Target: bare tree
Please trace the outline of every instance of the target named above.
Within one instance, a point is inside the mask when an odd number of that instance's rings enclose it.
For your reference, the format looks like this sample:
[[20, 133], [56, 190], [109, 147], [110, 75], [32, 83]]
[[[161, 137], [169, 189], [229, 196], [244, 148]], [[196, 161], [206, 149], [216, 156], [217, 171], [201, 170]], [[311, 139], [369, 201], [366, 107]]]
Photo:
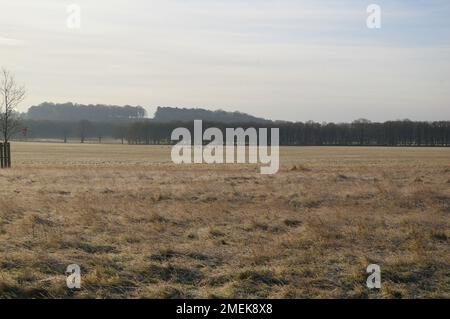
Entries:
[[92, 130], [93, 126], [90, 121], [86, 120], [83, 120], [79, 121], [79, 125], [80, 142], [84, 144], [85, 140], [90, 134]]
[[6, 144], [9, 141], [12, 135], [20, 129], [19, 124], [19, 118], [17, 110], [17, 106], [24, 100], [26, 91], [24, 87], [17, 84], [13, 74], [6, 69], [2, 68], [0, 72], [0, 129], [1, 137]]

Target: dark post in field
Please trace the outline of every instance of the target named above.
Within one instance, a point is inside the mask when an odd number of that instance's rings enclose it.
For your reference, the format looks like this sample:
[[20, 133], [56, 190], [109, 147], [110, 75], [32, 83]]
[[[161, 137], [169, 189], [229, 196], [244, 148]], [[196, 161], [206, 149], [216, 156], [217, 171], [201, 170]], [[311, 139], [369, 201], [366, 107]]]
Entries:
[[0, 143], [0, 168], [4, 168], [4, 152], [3, 143]]
[[10, 147], [10, 143], [0, 143], [0, 168], [10, 168], [11, 166], [11, 160]]
[[11, 155], [10, 148], [10, 144], [9, 142], [5, 144], [6, 162], [6, 167], [9, 168], [11, 167]]

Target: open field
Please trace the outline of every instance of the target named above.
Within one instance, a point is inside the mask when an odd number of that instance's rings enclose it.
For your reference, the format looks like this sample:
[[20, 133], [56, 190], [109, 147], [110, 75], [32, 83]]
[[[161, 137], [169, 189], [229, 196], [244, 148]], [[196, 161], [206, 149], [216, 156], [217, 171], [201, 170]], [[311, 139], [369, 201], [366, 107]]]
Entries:
[[[275, 176], [263, 176], [256, 165], [183, 166], [171, 164], [169, 146], [152, 146], [13, 143], [13, 169], [0, 170], [0, 298], [103, 297], [210, 298], [214, 297], [323, 298], [330, 297], [387, 298], [450, 297], [450, 148], [361, 148], [327, 147], [281, 148], [281, 171]], [[66, 288], [65, 273], [68, 264], [80, 264], [82, 271], [81, 290], [73, 292]], [[371, 262], [381, 266], [382, 290], [372, 291], [366, 287], [366, 268]]]

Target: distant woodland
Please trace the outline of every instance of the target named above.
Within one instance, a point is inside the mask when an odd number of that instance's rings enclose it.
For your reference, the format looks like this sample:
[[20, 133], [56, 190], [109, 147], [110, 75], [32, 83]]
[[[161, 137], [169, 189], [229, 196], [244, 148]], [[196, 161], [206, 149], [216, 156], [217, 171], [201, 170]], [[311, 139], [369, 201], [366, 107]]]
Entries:
[[172, 131], [178, 127], [185, 127], [193, 131], [193, 119], [200, 119], [204, 121], [203, 128], [214, 127], [222, 129], [224, 133], [226, 127], [264, 127], [269, 128], [276, 127], [280, 129], [280, 145], [305, 146], [319, 145], [368, 146], [450, 146], [450, 121], [420, 122], [407, 120], [389, 121], [383, 123], [373, 122], [363, 119], [357, 120], [350, 123], [331, 123], [271, 121], [238, 112], [212, 111], [200, 109], [159, 108], [152, 119], [146, 117], [145, 109], [139, 106], [128, 106], [122, 107], [101, 105], [55, 104], [46, 102], [38, 106], [31, 107], [27, 113], [22, 115], [22, 130], [16, 135], [14, 139], [57, 139], [62, 141], [77, 140], [82, 143], [88, 140], [96, 139], [99, 143], [106, 138], [119, 140], [123, 143], [134, 144], [169, 144]]
[[98, 122], [103, 121], [112, 121], [136, 119], [140, 119], [146, 117], [146, 112], [144, 108], [140, 106], [125, 106], [103, 105], [86, 105], [69, 103], [57, 104], [45, 102], [37, 106], [32, 106], [24, 116], [26, 119], [35, 120], [60, 121], [75, 121], [86, 120]]
[[176, 122], [191, 122], [200, 119], [207, 122], [213, 122], [228, 123], [230, 124], [247, 122], [256, 123], [270, 123], [270, 121], [240, 112], [227, 112], [222, 110], [212, 111], [198, 108], [196, 109], [176, 108], [166, 107], [158, 107], [153, 120], [161, 123]]

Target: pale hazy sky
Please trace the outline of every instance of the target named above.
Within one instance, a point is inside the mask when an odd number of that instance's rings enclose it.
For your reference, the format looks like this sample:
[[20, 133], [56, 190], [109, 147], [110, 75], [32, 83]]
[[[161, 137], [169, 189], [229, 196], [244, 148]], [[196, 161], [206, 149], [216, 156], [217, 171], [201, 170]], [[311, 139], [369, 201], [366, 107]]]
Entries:
[[[21, 110], [43, 101], [143, 105], [151, 116], [157, 106], [199, 107], [213, 109], [238, 110], [267, 118], [288, 120], [347, 121], [363, 117], [373, 120], [384, 120], [409, 118], [415, 120], [450, 120], [450, 1], [446, 0], [369, 0], [243, 0], [74, 0], [0, 0], [0, 64], [16, 73], [17, 80], [25, 84], [29, 94]], [[380, 4], [382, 11], [382, 28], [377, 30], [366, 28], [366, 7], [372, 3]], [[81, 6], [81, 30], [66, 28], [67, 6], [73, 2]]]

